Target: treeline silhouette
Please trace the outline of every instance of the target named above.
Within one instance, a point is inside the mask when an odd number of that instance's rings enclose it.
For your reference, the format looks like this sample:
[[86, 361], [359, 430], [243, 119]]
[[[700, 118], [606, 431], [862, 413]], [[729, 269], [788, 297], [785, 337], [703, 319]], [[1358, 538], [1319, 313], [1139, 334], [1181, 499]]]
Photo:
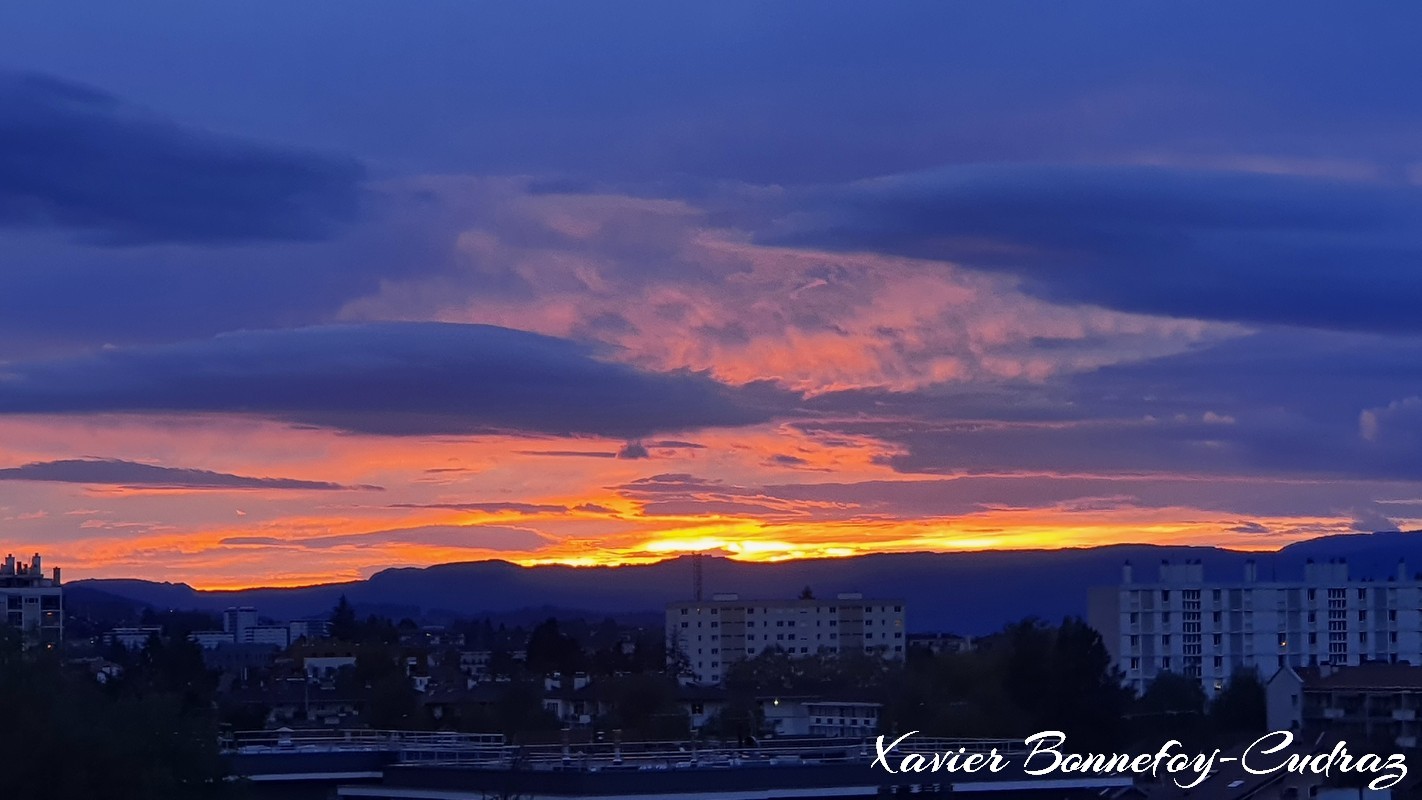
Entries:
[[17, 631], [0, 625], [0, 750], [6, 763], [0, 794], [7, 798], [166, 800], [170, 798], [232, 798], [238, 787], [224, 780], [225, 769], [219, 754], [216, 722], [212, 707], [213, 676], [204, 669], [198, 649], [185, 642], [176, 648], [159, 643], [133, 656], [122, 675], [92, 672], [81, 666], [63, 664], [55, 652], [25, 649]]

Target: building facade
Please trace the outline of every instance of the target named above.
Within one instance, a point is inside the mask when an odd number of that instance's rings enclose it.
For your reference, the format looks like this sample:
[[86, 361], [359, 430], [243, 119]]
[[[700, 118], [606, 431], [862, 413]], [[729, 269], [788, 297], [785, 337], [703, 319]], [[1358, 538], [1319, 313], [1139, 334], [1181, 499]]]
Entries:
[[223, 631], [232, 635], [237, 642], [243, 642], [247, 629], [257, 626], [259, 622], [259, 616], [257, 610], [252, 607], [229, 607], [223, 613]]
[[1357, 666], [1335, 668], [1330, 665], [1296, 668], [1286, 666], [1276, 671], [1266, 684], [1267, 722], [1270, 730], [1295, 730], [1310, 736], [1328, 734], [1351, 743], [1387, 743], [1403, 749], [1417, 749], [1420, 731], [1419, 714], [1422, 710], [1422, 667], [1388, 663], [1369, 663]]
[[1384, 581], [1351, 579], [1344, 559], [1325, 563], [1307, 563], [1302, 580], [1259, 580], [1257, 565], [1250, 560], [1238, 580], [1206, 580], [1201, 562], [1163, 563], [1155, 582], [1136, 582], [1131, 564], [1124, 566], [1121, 585], [1092, 589], [1088, 614], [1130, 687], [1140, 693], [1162, 671], [1198, 678], [1211, 697], [1237, 669], [1254, 669], [1265, 680], [1283, 666], [1299, 668], [1324, 664], [1343, 666], [1371, 661], [1422, 665], [1422, 581], [1408, 576], [1405, 564], [1399, 563], [1395, 576]]
[[58, 647], [63, 639], [63, 594], [60, 569], [55, 567], [51, 577], [45, 577], [42, 570], [42, 558], [36, 553], [29, 564], [17, 561], [13, 555], [8, 555], [0, 569], [0, 596], [6, 612], [5, 621], [8, 626], [21, 632], [27, 646]]
[[673, 602], [665, 609], [669, 664], [683, 659], [688, 679], [698, 684], [719, 685], [731, 663], [777, 649], [795, 657], [856, 652], [877, 655], [887, 659], [903, 660], [906, 650], [905, 608], [902, 600], [866, 599], [858, 594], [841, 594], [832, 600], [808, 598], [789, 600], [743, 600], [734, 594], [718, 594], [708, 601]]
[[162, 626], [137, 626], [135, 627], [117, 627], [106, 633], [103, 637], [103, 641], [109, 645], [118, 644], [128, 650], [141, 650], [147, 647], [151, 639], [162, 635]]

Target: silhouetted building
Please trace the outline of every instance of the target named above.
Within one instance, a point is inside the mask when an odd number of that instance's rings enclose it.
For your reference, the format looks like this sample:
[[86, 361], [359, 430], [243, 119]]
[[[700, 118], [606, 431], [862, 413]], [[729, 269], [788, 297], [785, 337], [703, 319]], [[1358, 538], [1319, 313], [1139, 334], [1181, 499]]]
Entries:
[[41, 555], [35, 554], [29, 564], [16, 561], [13, 555], [8, 555], [0, 569], [0, 596], [3, 600], [6, 611], [5, 621], [10, 627], [20, 630], [27, 646], [57, 647], [63, 640], [63, 594], [60, 569], [55, 567], [50, 578], [43, 576]]
[[903, 600], [867, 599], [856, 593], [844, 593], [831, 600], [808, 598], [788, 600], [743, 600], [734, 594], [718, 594], [708, 601], [689, 601], [673, 603], [666, 608], [666, 634], [669, 642], [668, 663], [675, 666], [680, 658], [691, 674], [682, 676], [701, 684], [719, 684], [731, 663], [777, 649], [791, 656], [861, 652], [901, 661], [905, 654], [905, 616]]

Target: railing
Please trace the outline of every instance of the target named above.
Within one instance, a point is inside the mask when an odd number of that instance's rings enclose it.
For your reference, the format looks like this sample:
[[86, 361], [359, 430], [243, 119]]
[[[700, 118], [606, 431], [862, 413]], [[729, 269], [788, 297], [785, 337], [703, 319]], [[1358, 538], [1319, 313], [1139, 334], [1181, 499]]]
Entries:
[[272, 731], [252, 731], [231, 733], [221, 737], [220, 746], [223, 751], [244, 753], [274, 751], [360, 750], [449, 749], [482, 750], [502, 748], [507, 742], [501, 734], [477, 734], [387, 730], [344, 729], [281, 730]]
[[[798, 738], [764, 739], [752, 745], [742, 742], [697, 739], [643, 742], [602, 741], [581, 743], [510, 745], [502, 735], [362, 730], [283, 730], [233, 733], [222, 738], [224, 752], [246, 755], [329, 752], [390, 752], [400, 764], [448, 765], [521, 770], [650, 770], [850, 763], [867, 763], [878, 755], [874, 738]], [[950, 739], [914, 736], [899, 742], [893, 752], [900, 758], [910, 753], [985, 753], [995, 749], [1004, 755], [1023, 751], [1022, 740]], [[886, 744], [897, 737], [885, 736]]]

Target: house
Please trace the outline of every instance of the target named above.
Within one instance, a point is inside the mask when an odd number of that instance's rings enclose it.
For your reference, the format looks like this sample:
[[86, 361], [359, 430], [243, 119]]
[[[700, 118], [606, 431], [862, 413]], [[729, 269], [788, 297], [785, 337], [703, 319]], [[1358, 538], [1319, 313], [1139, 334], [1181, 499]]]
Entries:
[[872, 736], [878, 733], [882, 707], [880, 703], [806, 697], [776, 697], [759, 698], [757, 702], [762, 713], [767, 733], [777, 736], [811, 736], [859, 738]]
[[543, 707], [566, 725], [572, 727], [585, 727], [591, 725], [594, 719], [607, 711], [607, 704], [600, 698], [598, 690], [586, 674], [578, 673], [566, 679], [556, 673], [544, 679], [544, 690]]
[[722, 712], [728, 703], [727, 693], [723, 688], [694, 685], [678, 686], [676, 701], [679, 708], [687, 714], [692, 729], [699, 729]]
[[1296, 730], [1312, 735], [1322, 733], [1351, 741], [1389, 741], [1404, 749], [1417, 748], [1419, 732], [1418, 713], [1422, 706], [1422, 668], [1405, 664], [1375, 662], [1343, 667], [1324, 665], [1297, 668], [1287, 665], [1278, 669], [1266, 684], [1267, 721], [1271, 730]]
[[432, 720], [444, 724], [452, 724], [461, 719], [471, 719], [486, 714], [501, 701], [508, 688], [490, 683], [482, 683], [466, 687], [452, 686], [430, 686], [421, 697], [420, 702]]
[[272, 728], [287, 725], [315, 724], [325, 727], [347, 727], [359, 724], [365, 703], [364, 699], [333, 687], [316, 685], [299, 678], [274, 682], [264, 686], [249, 687], [235, 690], [228, 697], [229, 703], [266, 710], [265, 727]]

